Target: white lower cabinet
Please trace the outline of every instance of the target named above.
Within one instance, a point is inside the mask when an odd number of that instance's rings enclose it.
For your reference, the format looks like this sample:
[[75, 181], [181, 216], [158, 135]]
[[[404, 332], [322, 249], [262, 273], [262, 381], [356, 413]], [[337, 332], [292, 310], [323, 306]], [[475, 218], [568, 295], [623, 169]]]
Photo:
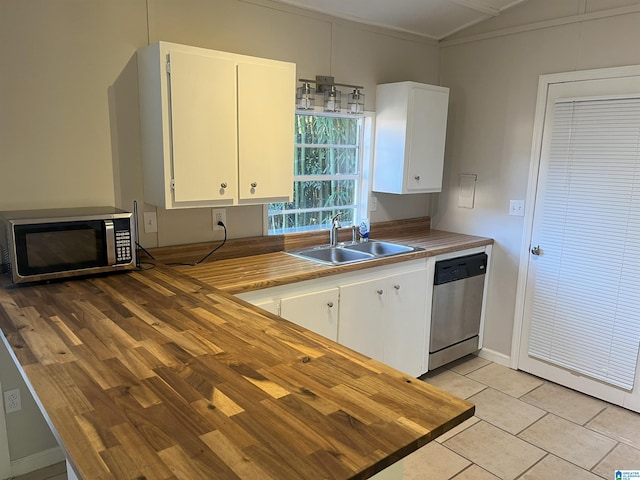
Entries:
[[426, 306], [427, 279], [426, 268], [413, 271], [340, 286], [340, 319], [338, 331], [338, 342], [415, 377], [425, 373], [424, 356], [427, 323]]
[[279, 315], [279, 302], [275, 300], [264, 300], [262, 301], [252, 302], [252, 304], [261, 308], [267, 311], [276, 315]]
[[426, 306], [428, 277], [426, 260], [414, 260], [396, 264], [336, 275], [308, 281], [240, 294], [240, 298], [275, 313], [288, 320], [413, 376], [418, 376], [426, 372], [426, 353], [428, 320]]
[[280, 298], [280, 316], [336, 342], [338, 338], [339, 288], [328, 289]]

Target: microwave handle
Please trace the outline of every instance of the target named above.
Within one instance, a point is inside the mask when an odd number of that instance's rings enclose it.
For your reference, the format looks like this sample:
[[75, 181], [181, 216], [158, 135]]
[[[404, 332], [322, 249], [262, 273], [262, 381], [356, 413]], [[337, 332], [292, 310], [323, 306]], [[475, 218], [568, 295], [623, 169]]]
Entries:
[[107, 264], [111, 266], [116, 264], [115, 234], [114, 224], [112, 220], [104, 220], [106, 240], [107, 260]]

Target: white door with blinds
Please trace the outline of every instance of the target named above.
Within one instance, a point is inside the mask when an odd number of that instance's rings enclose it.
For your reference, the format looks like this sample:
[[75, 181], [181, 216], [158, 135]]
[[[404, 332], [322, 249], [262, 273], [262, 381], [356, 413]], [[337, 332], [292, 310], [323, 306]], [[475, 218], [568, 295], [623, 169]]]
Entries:
[[621, 79], [593, 80], [549, 85], [546, 107], [528, 268], [518, 368], [620, 405], [640, 409], [640, 373], [638, 369], [640, 346], [640, 76]]

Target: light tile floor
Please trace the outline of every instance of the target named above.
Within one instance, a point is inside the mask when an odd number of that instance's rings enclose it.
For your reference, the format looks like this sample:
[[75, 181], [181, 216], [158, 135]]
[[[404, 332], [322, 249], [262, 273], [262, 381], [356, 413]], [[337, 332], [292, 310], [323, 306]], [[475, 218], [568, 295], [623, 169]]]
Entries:
[[519, 371], [515, 371], [475, 356], [469, 356], [422, 376], [422, 380], [469, 400], [476, 405], [476, 415], [406, 458], [404, 480], [483, 480], [487, 479], [520, 480], [575, 479], [588, 480], [614, 479], [615, 469], [640, 470], [640, 415]]
[[[614, 479], [615, 469], [640, 470], [640, 415], [521, 372], [509, 369], [475, 356], [469, 356], [421, 377], [425, 381], [473, 402], [476, 406], [476, 415], [406, 458], [404, 480], [516, 480], [542, 480], [557, 479], [590, 480]], [[20, 480], [66, 480], [65, 465], [61, 463], [15, 479]]]

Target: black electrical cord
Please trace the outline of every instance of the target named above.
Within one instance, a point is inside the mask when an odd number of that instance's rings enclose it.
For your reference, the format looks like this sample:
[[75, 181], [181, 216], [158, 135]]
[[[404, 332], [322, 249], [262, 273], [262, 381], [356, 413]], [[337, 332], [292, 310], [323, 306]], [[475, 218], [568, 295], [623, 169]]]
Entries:
[[140, 249], [144, 251], [144, 253], [148, 256], [153, 260], [155, 260], [155, 258], [142, 246], [137, 242], [135, 242], [136, 246]]
[[214, 248], [201, 259], [194, 263], [170, 263], [166, 265], [195, 266], [196, 266], [203, 262], [211, 255], [222, 247], [226, 243], [227, 237], [227, 231], [226, 227], [222, 221], [218, 221], [217, 225], [223, 227], [224, 233], [224, 237], [222, 243]]

